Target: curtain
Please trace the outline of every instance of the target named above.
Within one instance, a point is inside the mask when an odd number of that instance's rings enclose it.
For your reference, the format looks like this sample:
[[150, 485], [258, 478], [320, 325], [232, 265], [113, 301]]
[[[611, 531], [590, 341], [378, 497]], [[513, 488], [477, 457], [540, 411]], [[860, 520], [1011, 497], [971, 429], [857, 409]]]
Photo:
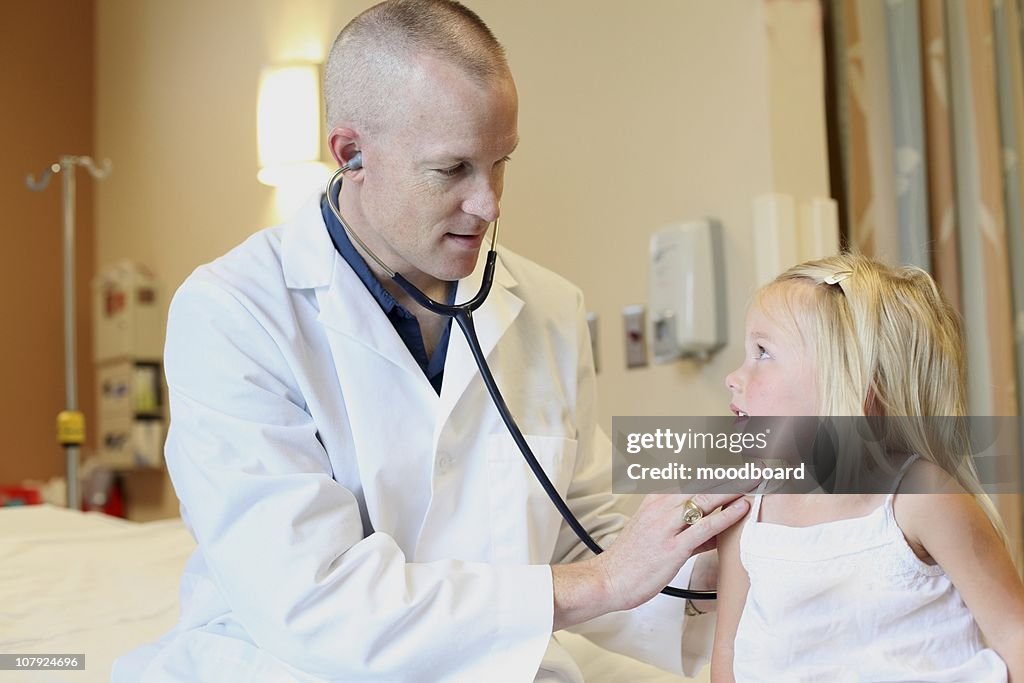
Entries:
[[[862, 252], [890, 263], [910, 263], [929, 270], [963, 319], [966, 339], [969, 399], [971, 415], [1018, 416], [1024, 382], [1024, 228], [1022, 222], [1024, 188], [1018, 162], [1024, 157], [1024, 62], [1021, 19], [1024, 0], [831, 0], [827, 34], [840, 43], [832, 47], [836, 55], [829, 78], [837, 85], [836, 119], [829, 124], [839, 130], [841, 158], [829, 160], [841, 173], [846, 205], [839, 208], [849, 243]], [[1019, 456], [1008, 475], [1015, 483], [994, 497], [1020, 559], [1022, 546], [1021, 467]], [[1012, 430], [1020, 453], [1024, 453], [1024, 434], [1019, 419], [1000, 421]]]

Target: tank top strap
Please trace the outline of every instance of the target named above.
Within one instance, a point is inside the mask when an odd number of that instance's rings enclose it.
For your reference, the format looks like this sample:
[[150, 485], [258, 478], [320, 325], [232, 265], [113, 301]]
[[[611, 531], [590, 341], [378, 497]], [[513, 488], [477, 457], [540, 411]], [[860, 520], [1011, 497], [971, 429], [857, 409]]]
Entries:
[[758, 521], [763, 493], [755, 493], [749, 517], [752, 521], [756, 523]]
[[908, 457], [901, 466], [894, 481], [893, 485], [888, 495], [889, 499], [893, 498], [902, 482], [909, 468], [919, 457], [919, 455], [915, 453]]
[[893, 507], [895, 495], [909, 467], [918, 459], [919, 455], [915, 453], [908, 457], [901, 466], [896, 476], [892, 487], [885, 499], [884, 505], [886, 518], [894, 528], [898, 528]]
[[747, 518], [747, 523], [756, 523], [759, 521], [759, 517], [761, 504], [768, 481], [763, 481], [754, 492], [754, 498], [752, 503], [750, 512]]

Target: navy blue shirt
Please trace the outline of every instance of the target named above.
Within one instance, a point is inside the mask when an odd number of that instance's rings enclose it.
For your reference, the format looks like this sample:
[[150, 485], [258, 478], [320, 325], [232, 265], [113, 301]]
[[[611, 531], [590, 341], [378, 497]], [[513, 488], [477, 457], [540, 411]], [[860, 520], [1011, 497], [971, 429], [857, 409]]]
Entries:
[[[444, 329], [431, 357], [428, 358], [420, 326], [415, 316], [397, 302], [378, 280], [354, 246], [323, 195], [321, 199], [321, 212], [332, 241], [337, 251], [349, 265], [378, 303], [438, 394], [441, 392], [445, 359], [451, 328], [450, 318]], [[456, 282], [450, 282], [447, 299], [449, 306], [455, 302]]]

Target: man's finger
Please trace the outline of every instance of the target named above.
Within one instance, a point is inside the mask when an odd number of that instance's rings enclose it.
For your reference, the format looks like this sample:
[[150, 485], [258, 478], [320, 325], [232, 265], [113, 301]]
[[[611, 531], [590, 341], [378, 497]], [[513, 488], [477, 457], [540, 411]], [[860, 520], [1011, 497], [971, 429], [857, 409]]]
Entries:
[[706, 515], [694, 524], [687, 526], [680, 532], [679, 537], [693, 548], [697, 548], [711, 539], [743, 518], [749, 509], [749, 503], [744, 499], [732, 496], [733, 500], [720, 510], [711, 514]]
[[727, 493], [714, 493], [706, 492], [697, 494], [692, 497], [693, 502], [698, 505], [706, 515], [717, 508], [730, 503], [746, 494], [734, 491]]

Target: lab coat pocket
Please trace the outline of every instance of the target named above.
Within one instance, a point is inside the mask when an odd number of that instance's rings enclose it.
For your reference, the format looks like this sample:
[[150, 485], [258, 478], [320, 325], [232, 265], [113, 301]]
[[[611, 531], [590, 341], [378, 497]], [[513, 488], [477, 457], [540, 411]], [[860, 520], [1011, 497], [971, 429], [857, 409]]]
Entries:
[[[561, 517], [509, 434], [495, 434], [488, 438], [488, 461], [491, 552], [492, 561], [501, 564], [550, 564], [562, 521]], [[559, 437], [526, 435], [526, 439], [539, 463], [563, 499], [572, 479], [575, 464], [577, 440]]]

